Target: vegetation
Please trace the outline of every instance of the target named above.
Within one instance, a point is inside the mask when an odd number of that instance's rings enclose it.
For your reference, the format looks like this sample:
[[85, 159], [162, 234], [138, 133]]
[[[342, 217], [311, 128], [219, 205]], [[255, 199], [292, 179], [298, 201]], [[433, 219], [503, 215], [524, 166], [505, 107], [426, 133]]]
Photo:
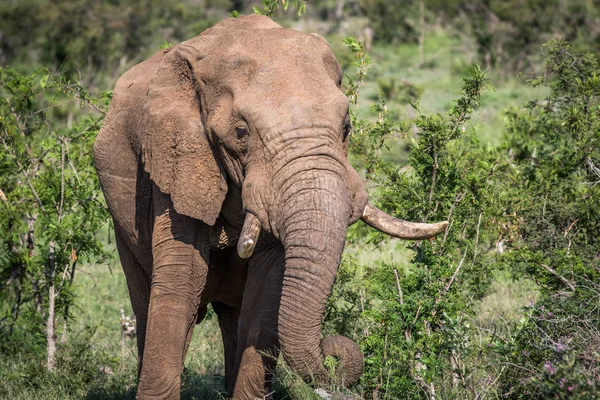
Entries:
[[[27, 0], [0, 4], [0, 254], [0, 398], [135, 398], [135, 343], [122, 332], [121, 313], [131, 315], [123, 274], [115, 259], [108, 217], [93, 168], [91, 147], [111, 97], [109, 89], [121, 73], [154, 52], [186, 39], [225, 16], [254, 12], [266, 14], [285, 24], [326, 22], [324, 30], [347, 74], [344, 84], [352, 107], [351, 161], [368, 182], [372, 201], [391, 214], [418, 221], [450, 220], [450, 229], [437, 239], [408, 244], [389, 239], [358, 222], [349, 230], [347, 250], [328, 304], [324, 333], [341, 333], [358, 340], [365, 355], [365, 376], [346, 394], [365, 399], [426, 398], [597, 398], [600, 384], [600, 248], [597, 234], [600, 230], [600, 74], [597, 18], [599, 5], [593, 1], [409, 1], [401, 10], [391, 2], [375, 0], [307, 2], [264, 0], [261, 5], [248, 1], [170, 0], [153, 7], [136, 0], [107, 2]], [[183, 398], [222, 398], [224, 394], [222, 350], [216, 319], [210, 316], [196, 330], [184, 372]], [[274, 398], [312, 398], [315, 392], [281, 364]], [[327, 369], [336, 370], [336, 359], [327, 359]], [[366, 27], [374, 31], [371, 50]], [[568, 40], [548, 40], [559, 35]]]
[[[482, 92], [489, 84], [478, 66], [468, 68], [460, 97], [447, 115], [421, 115], [413, 122], [419, 133], [411, 139], [406, 166], [386, 161], [380, 154], [398, 132], [409, 135], [410, 124], [392, 124], [383, 99], [373, 107], [378, 114], [377, 122], [354, 120], [353, 154], [365, 168], [367, 178], [375, 184], [377, 203], [390, 213], [414, 220], [450, 220], [450, 228], [444, 237], [410, 246], [411, 261], [387, 261], [361, 266], [353, 259], [346, 259], [330, 305], [328, 323], [331, 331], [342, 331], [360, 340], [368, 362], [361, 389], [363, 397], [396, 398], [399, 393], [409, 398], [481, 398], [487, 396], [513, 398], [594, 398], [598, 377], [598, 246], [594, 233], [600, 220], [597, 210], [599, 172], [593, 160], [598, 159], [598, 59], [593, 54], [573, 55], [568, 44], [556, 40], [545, 46], [545, 71], [530, 84], [549, 86], [550, 92], [546, 99], [527, 102], [522, 109], [509, 109], [502, 145], [496, 148], [482, 148], [477, 138], [477, 126], [469, 123], [470, 115], [479, 104]], [[501, 270], [514, 280], [533, 281], [539, 297], [523, 307], [518, 318], [506, 321], [478, 318], [482, 301]], [[356, 225], [349, 238], [356, 244], [367, 240], [379, 247], [386, 238]], [[351, 84], [351, 99], [358, 85]], [[360, 304], [360, 310], [351, 308], [351, 304]]]
[[[46, 318], [47, 370], [54, 369], [56, 362], [55, 322], [59, 314], [64, 320], [62, 341], [66, 340], [70, 308], [73, 303], [72, 286], [78, 261], [89, 261], [91, 257], [106, 256], [96, 235], [101, 226], [106, 223], [108, 214], [99, 196], [97, 179], [92, 160], [91, 148], [102, 121], [101, 117], [88, 117], [79, 124], [72, 124], [73, 116], [70, 112], [65, 126], [51, 124], [48, 119], [53, 106], [43, 102], [42, 94], [57, 96], [67, 93], [79, 102], [87, 100], [86, 92], [78, 85], [70, 85], [59, 76], [53, 76], [46, 70], [40, 70], [29, 76], [23, 76], [10, 68], [0, 69], [0, 82], [2, 91], [0, 131], [0, 167], [3, 173], [0, 179], [1, 195], [0, 226], [4, 234], [0, 242], [0, 258], [2, 262], [2, 321], [1, 330], [9, 332], [9, 336], [22, 334], [29, 336], [41, 333], [39, 319]], [[89, 101], [91, 105], [102, 111], [97, 101]], [[24, 326], [20, 323], [22, 319], [34, 323]], [[20, 318], [22, 312], [30, 317]]]

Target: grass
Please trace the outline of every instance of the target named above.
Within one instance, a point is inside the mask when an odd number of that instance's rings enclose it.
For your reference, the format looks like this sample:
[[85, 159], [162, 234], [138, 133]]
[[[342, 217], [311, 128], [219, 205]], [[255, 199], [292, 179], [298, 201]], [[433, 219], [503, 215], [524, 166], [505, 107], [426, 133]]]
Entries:
[[535, 283], [529, 280], [512, 280], [508, 274], [499, 271], [495, 275], [495, 280], [489, 289], [485, 297], [478, 302], [477, 310], [476, 323], [482, 328], [490, 330], [496, 329], [498, 334], [508, 336], [514, 325], [522, 316], [522, 308], [536, 301], [538, 293]]

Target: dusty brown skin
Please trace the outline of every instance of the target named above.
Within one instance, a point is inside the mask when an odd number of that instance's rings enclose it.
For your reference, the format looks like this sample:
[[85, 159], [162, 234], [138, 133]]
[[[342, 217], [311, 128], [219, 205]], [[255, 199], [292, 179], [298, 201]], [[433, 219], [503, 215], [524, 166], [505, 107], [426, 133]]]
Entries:
[[[322, 362], [329, 353], [341, 359], [344, 372], [335, 378], [345, 385], [352, 385], [361, 375], [364, 361], [356, 344], [340, 335], [321, 340], [321, 321], [343, 250], [347, 226], [362, 217], [377, 227], [399, 237], [403, 221], [388, 219], [369, 205], [364, 185], [347, 160], [348, 101], [340, 89], [342, 74], [331, 49], [322, 37], [281, 28], [266, 17], [250, 16], [221, 22], [195, 38], [158, 53], [125, 73], [116, 85], [110, 110], [94, 147], [97, 171], [114, 221], [118, 247], [138, 325], [139, 399], [179, 398], [180, 375], [194, 325], [203, 319], [209, 301], [216, 311], [223, 337], [228, 391], [236, 399], [263, 398], [280, 350], [288, 364], [303, 377], [321, 382], [328, 379]], [[414, 238], [429, 237], [445, 230], [446, 224], [409, 227]]]

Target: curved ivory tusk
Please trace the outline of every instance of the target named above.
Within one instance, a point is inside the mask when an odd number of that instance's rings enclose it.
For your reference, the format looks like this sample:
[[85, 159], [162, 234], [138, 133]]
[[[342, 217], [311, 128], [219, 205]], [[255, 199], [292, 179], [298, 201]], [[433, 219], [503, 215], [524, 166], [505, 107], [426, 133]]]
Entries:
[[384, 233], [397, 238], [413, 240], [425, 239], [433, 237], [444, 231], [448, 225], [448, 221], [437, 223], [418, 223], [410, 222], [394, 218], [376, 207], [372, 203], [368, 202], [365, 208], [361, 219], [370, 226]]
[[251, 213], [247, 212], [242, 230], [238, 241], [237, 248], [238, 254], [241, 258], [245, 259], [250, 257], [253, 252], [259, 236], [261, 231], [261, 224], [257, 217]]

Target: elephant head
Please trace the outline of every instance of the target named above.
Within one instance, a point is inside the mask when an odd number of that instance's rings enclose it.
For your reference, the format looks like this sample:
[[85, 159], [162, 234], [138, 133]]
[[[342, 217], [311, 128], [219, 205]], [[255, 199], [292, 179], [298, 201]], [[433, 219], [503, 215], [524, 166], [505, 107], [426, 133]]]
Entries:
[[342, 359], [347, 375], [343, 379], [346, 385], [354, 383], [362, 371], [362, 357], [353, 341], [338, 336], [321, 340], [321, 322], [343, 251], [347, 227], [361, 218], [370, 225], [393, 236], [414, 239], [431, 237], [445, 230], [446, 224], [416, 224], [398, 220], [382, 212], [369, 203], [363, 182], [347, 160], [348, 136], [350, 129], [347, 99], [341, 88], [342, 71], [330, 47], [322, 37], [281, 28], [268, 18], [254, 15], [222, 22], [193, 39], [168, 50], [157, 68], [148, 92], [147, 113], [147, 143], [141, 156], [146, 170], [161, 191], [170, 194], [176, 211], [213, 225], [219, 215], [230, 183], [242, 188], [243, 207], [247, 214], [238, 245], [240, 256], [249, 258], [261, 230], [268, 232], [281, 241], [285, 250], [285, 267], [278, 318], [279, 339], [284, 358], [293, 369], [305, 378], [327, 379], [322, 361], [330, 354]]

